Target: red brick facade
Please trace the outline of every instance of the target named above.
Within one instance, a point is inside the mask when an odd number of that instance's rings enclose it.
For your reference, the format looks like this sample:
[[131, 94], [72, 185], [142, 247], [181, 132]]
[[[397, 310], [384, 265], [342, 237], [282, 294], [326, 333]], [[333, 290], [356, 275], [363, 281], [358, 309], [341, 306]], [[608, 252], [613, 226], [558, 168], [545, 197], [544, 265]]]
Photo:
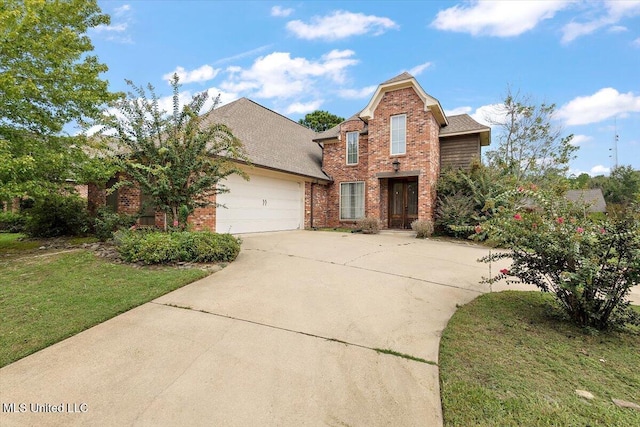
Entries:
[[[360, 181], [365, 182], [365, 216], [379, 218], [384, 228], [389, 226], [389, 180], [397, 176], [412, 177], [418, 181], [418, 219], [432, 219], [434, 213], [436, 180], [439, 174], [439, 126], [432, 112], [426, 109], [423, 101], [413, 88], [409, 87], [390, 91], [383, 94], [367, 124], [359, 118], [354, 118], [341, 124], [338, 140], [324, 143], [324, 156], [323, 169], [334, 180], [327, 188], [328, 195], [327, 226], [353, 226], [355, 221], [340, 221], [340, 183]], [[406, 114], [406, 147], [405, 154], [391, 155], [391, 116]], [[357, 165], [346, 165], [346, 150], [347, 132], [359, 131], [359, 156]], [[400, 164], [398, 172], [395, 172], [393, 163], [397, 160]]]

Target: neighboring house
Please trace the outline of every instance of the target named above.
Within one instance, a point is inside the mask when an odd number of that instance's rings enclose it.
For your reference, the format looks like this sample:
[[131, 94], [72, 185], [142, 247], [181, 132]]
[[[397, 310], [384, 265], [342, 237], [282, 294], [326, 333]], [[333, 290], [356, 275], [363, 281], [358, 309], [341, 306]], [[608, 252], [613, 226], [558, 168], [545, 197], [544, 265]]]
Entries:
[[570, 190], [565, 193], [565, 198], [572, 202], [577, 203], [586, 204], [588, 212], [606, 212], [607, 208], [605, 200], [601, 189], [596, 189]]
[[[358, 219], [366, 217], [379, 218], [383, 228], [409, 228], [412, 220], [433, 218], [436, 198], [436, 182], [443, 166], [466, 167], [481, 154], [481, 146], [490, 145], [490, 128], [479, 124], [466, 114], [447, 117], [438, 101], [423, 90], [412, 75], [404, 73], [381, 84], [363, 110], [332, 129], [317, 133], [244, 97], [210, 112], [209, 121], [226, 124], [243, 144], [252, 164], [242, 166], [251, 178], [248, 182], [234, 175], [223, 181], [230, 192], [217, 195], [215, 202], [226, 207], [209, 207], [196, 210], [189, 220], [195, 228], [235, 233], [284, 230], [317, 227], [354, 226]], [[140, 209], [141, 192], [134, 188], [121, 188], [116, 195], [110, 195], [110, 203], [119, 211], [132, 213]], [[106, 204], [106, 197], [95, 188], [89, 188], [89, 206]], [[163, 225], [163, 215], [155, 215], [156, 225]]]

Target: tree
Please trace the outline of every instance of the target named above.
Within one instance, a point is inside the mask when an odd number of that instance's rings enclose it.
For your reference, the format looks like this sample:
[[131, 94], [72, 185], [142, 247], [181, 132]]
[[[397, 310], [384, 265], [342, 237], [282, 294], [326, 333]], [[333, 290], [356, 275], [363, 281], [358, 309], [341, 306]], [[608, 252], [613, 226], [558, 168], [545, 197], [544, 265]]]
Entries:
[[518, 92], [514, 94], [508, 89], [499, 114], [500, 118], [491, 120], [492, 124], [497, 126], [499, 132], [498, 137], [498, 147], [486, 153], [488, 164], [498, 168], [513, 176], [519, 181], [524, 179], [539, 180], [550, 179], [556, 176], [564, 175], [568, 170], [568, 164], [578, 147], [571, 145], [572, 135], [561, 137], [561, 129], [552, 123], [553, 115], [555, 111], [555, 104], [535, 104], [529, 96], [523, 96]]
[[320, 110], [316, 110], [316, 111], [306, 114], [304, 118], [299, 120], [298, 123], [311, 129], [317, 132], [321, 132], [329, 129], [339, 124], [345, 120], [344, 118], [337, 116], [326, 111]]
[[619, 204], [617, 205], [627, 206], [634, 202], [640, 202], [640, 171], [636, 171], [630, 166], [620, 166], [611, 170], [608, 180], [606, 180], [602, 188], [605, 199], [608, 203]]
[[90, 53], [94, 49], [86, 33], [89, 28], [109, 23], [109, 15], [102, 14], [95, 0], [71, 0], [49, 1], [25, 0], [3, 0], [0, 4], [0, 135], [0, 200], [27, 194], [45, 193], [78, 174], [87, 159], [84, 138], [65, 136], [62, 132], [64, 126], [72, 121], [81, 122], [98, 116], [104, 103], [114, 99], [115, 95], [108, 92], [108, 82], [99, 78], [108, 68]]
[[218, 99], [214, 100], [209, 110], [203, 115], [199, 114], [209, 99], [206, 91], [195, 95], [191, 102], [181, 108], [179, 100], [179, 79], [176, 73], [171, 82], [173, 90], [173, 112], [168, 115], [160, 109], [154, 88], [149, 84], [146, 90], [127, 81], [132, 90], [127, 94], [127, 98], [114, 102], [117, 113], [107, 114], [103, 120], [106, 134], [110, 129], [121, 153], [117, 163], [128, 178], [119, 182], [116, 186], [139, 185], [142, 192], [151, 197], [154, 209], [171, 214], [174, 225], [196, 208], [214, 204], [211, 199], [216, 194], [228, 191], [224, 186], [218, 185], [221, 180], [234, 173], [247, 177], [235, 160], [248, 161], [241, 143], [227, 126], [213, 122]]

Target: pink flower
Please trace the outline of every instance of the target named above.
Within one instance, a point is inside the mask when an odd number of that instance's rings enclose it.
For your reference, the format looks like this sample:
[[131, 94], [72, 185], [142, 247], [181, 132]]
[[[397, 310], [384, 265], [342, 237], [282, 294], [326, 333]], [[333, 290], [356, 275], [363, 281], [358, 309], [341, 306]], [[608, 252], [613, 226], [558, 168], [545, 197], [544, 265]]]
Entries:
[[519, 186], [517, 190], [518, 192], [522, 192], [524, 191], [524, 187], [520, 186], [520, 188]]
[[600, 231], [601, 234], [605, 234], [606, 232], [607, 231], [603, 228], [601, 228]]
[[176, 220], [173, 221], [173, 226], [176, 227], [179, 225], [179, 222]]
[[577, 227], [576, 231], [579, 233], [583, 233], [584, 232], [584, 228], [581, 227]]
[[507, 269], [501, 269], [500, 272], [502, 274], [509, 274], [509, 270]]
[[520, 221], [522, 218], [523, 217], [519, 214], [515, 214], [514, 217], [515, 220]]
[[564, 218], [560, 217], [559, 216], [556, 220], [558, 224], [563, 224], [564, 222]]
[[530, 187], [532, 191], [537, 191], [538, 188], [537, 185], [533, 184], [531, 184], [531, 187]]
[[537, 229], [538, 226], [537, 223], [533, 223], [532, 226], [533, 229]]
[[482, 229], [483, 228], [479, 225], [476, 225], [475, 228], [475, 232], [477, 233], [481, 233]]

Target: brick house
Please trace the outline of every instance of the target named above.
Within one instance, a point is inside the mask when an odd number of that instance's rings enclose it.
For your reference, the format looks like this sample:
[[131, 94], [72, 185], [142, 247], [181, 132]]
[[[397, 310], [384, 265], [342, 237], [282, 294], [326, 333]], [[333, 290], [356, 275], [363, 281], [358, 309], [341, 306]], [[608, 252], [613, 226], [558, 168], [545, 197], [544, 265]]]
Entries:
[[[217, 195], [216, 203], [225, 207], [210, 207], [196, 210], [189, 220], [195, 228], [235, 233], [283, 230], [317, 227], [354, 226], [357, 220], [364, 217], [379, 218], [384, 228], [408, 228], [414, 219], [431, 219], [434, 215], [437, 179], [443, 166], [467, 167], [474, 158], [479, 158], [481, 147], [490, 144], [490, 128], [479, 124], [466, 114], [447, 117], [438, 100], [427, 94], [411, 74], [403, 73], [379, 85], [363, 110], [333, 128], [321, 133], [316, 133], [246, 98], [242, 98], [212, 111], [210, 121], [226, 124], [243, 143], [252, 165], [241, 165], [251, 177], [250, 182], [233, 175], [224, 182], [231, 192]], [[140, 208], [142, 196], [137, 189], [122, 189], [110, 197], [110, 204], [119, 211], [131, 212]], [[89, 206], [106, 204], [106, 195], [89, 188]], [[162, 226], [163, 216], [148, 213], [148, 220]]]

